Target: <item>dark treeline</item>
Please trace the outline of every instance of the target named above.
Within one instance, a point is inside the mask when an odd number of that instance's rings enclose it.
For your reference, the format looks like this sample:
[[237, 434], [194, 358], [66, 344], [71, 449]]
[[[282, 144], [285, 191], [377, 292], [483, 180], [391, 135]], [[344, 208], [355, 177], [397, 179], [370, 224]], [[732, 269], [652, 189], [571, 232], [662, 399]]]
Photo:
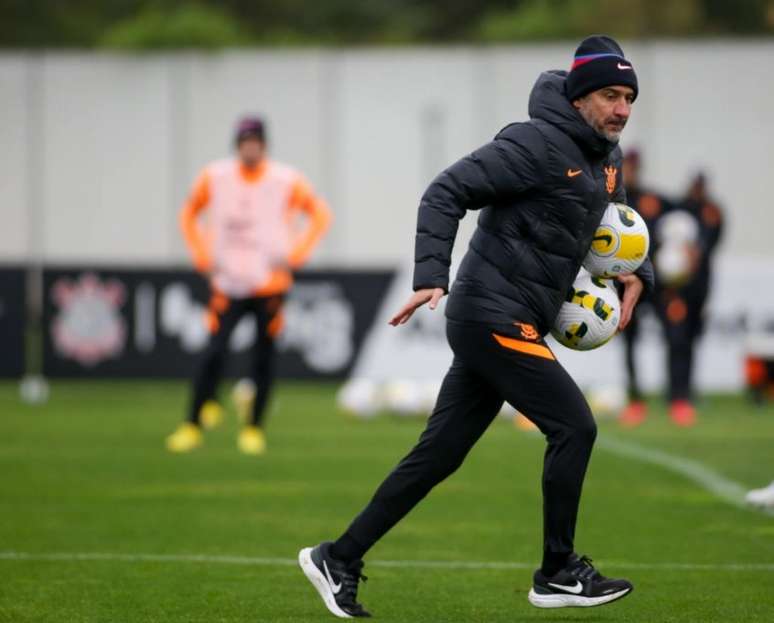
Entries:
[[593, 32], [608, 32], [623, 38], [723, 36], [758, 36], [774, 34], [774, 0], [318, 0], [0, 0], [0, 46], [7, 48], [69, 47], [84, 48], [154, 49], [189, 47], [211, 48], [256, 45], [353, 45], [467, 43], [497, 43], [574, 38]]

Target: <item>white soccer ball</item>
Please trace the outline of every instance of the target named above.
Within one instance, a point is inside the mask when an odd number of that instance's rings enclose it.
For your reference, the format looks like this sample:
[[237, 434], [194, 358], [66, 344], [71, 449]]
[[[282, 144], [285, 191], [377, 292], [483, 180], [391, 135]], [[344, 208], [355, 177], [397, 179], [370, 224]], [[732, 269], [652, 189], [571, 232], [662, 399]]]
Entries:
[[425, 381], [420, 384], [420, 392], [421, 396], [420, 401], [420, 415], [430, 415], [433, 411], [441, 388], [442, 382], [440, 381]]
[[383, 395], [384, 405], [386, 409], [394, 414], [401, 415], [418, 415], [423, 412], [424, 400], [423, 388], [420, 383], [410, 379], [393, 379], [384, 384], [383, 389]]
[[20, 396], [22, 401], [28, 404], [42, 404], [48, 401], [49, 395], [49, 385], [47, 381], [43, 376], [37, 375], [27, 375], [21, 381], [19, 387]]
[[697, 242], [699, 235], [699, 223], [696, 217], [685, 210], [674, 210], [663, 215], [658, 221], [656, 235], [659, 242], [663, 245], [692, 244]]
[[518, 411], [511, 405], [507, 401], [502, 404], [500, 411], [498, 412], [498, 416], [511, 422], [518, 415]]
[[638, 269], [647, 256], [650, 242], [648, 228], [641, 216], [626, 204], [610, 203], [604, 213], [601, 221], [595, 232], [590, 249], [583, 263], [583, 267], [596, 277], [612, 278], [618, 275], [631, 273]]
[[611, 282], [591, 275], [582, 270], [568, 292], [566, 298], [556, 318], [551, 332], [554, 338], [566, 347], [576, 350], [591, 350], [604, 344], [614, 336], [618, 327], [620, 316], [620, 302], [617, 292]]
[[255, 399], [256, 393], [256, 386], [253, 380], [249, 378], [241, 378], [233, 385], [231, 396], [234, 403], [241, 405], [250, 404]]
[[672, 287], [677, 287], [687, 282], [692, 273], [692, 262], [689, 244], [678, 242], [671, 242], [660, 247], [656, 253], [654, 259], [654, 266], [659, 281], [664, 285]]
[[774, 508], [774, 481], [769, 486], [759, 489], [752, 490], [747, 493], [744, 500], [749, 504], [760, 507], [767, 508]]
[[371, 417], [375, 415], [381, 407], [380, 393], [378, 384], [371, 380], [366, 378], [354, 378], [345, 382], [340, 389], [337, 395], [337, 403], [340, 409], [349, 414], [361, 417]]
[[627, 405], [627, 396], [626, 389], [621, 385], [612, 384], [606, 385], [596, 385], [590, 388], [585, 392], [588, 403], [595, 417], [608, 418], [617, 417], [622, 409]]

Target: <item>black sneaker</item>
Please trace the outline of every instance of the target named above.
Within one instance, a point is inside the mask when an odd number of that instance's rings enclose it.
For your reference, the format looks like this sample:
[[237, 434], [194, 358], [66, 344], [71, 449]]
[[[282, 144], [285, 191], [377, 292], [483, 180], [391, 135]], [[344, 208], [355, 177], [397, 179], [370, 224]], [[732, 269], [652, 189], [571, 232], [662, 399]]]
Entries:
[[372, 616], [356, 600], [359, 581], [368, 579], [361, 573], [364, 565], [363, 561], [359, 560], [348, 563], [332, 558], [329, 553], [331, 542], [324, 542], [313, 548], [304, 548], [299, 552], [298, 559], [301, 569], [320, 595], [329, 611], [340, 618], [365, 617]]
[[539, 568], [535, 573], [533, 586], [528, 595], [529, 602], [539, 608], [584, 607], [598, 606], [609, 603], [624, 597], [633, 590], [632, 583], [623, 579], [612, 579], [604, 577], [592, 566], [590, 557], [571, 554], [566, 567], [551, 577], [546, 577]]

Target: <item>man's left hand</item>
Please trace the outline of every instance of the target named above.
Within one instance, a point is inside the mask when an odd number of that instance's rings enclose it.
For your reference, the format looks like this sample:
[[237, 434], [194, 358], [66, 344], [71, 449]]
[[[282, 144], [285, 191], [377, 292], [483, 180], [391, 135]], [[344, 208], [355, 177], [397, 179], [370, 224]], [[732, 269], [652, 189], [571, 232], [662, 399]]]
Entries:
[[621, 316], [618, 329], [622, 331], [627, 327], [631, 320], [634, 309], [641, 296], [644, 289], [644, 285], [641, 279], [635, 274], [619, 275], [617, 280], [624, 285], [624, 290], [621, 308]]

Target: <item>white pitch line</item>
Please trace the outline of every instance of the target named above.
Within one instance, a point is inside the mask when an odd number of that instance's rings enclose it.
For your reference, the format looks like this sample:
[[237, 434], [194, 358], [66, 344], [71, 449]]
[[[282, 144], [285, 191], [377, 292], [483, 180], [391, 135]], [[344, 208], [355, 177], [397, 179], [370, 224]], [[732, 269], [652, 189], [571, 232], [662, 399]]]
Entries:
[[224, 555], [178, 554], [152, 554], [140, 553], [132, 554], [97, 552], [70, 552], [38, 553], [8, 551], [0, 553], [0, 560], [68, 561], [109, 561], [132, 562], [179, 562], [236, 565], [273, 566], [295, 566], [298, 562], [292, 559], [265, 557], [248, 557]]
[[[96, 552], [69, 552], [41, 553], [6, 551], [0, 553], [0, 560], [13, 561], [51, 561], [70, 562], [93, 561], [142, 562], [195, 563], [254, 566], [285, 567], [298, 565], [297, 560], [292, 558], [191, 554], [131, 554]], [[531, 570], [537, 567], [535, 563], [496, 561], [438, 561], [416, 560], [377, 560], [368, 562], [368, 566], [394, 568], [492, 570]], [[660, 570], [667, 571], [774, 571], [774, 563], [681, 563], [675, 562], [653, 563], [643, 563], [620, 561], [607, 561], [604, 566], [619, 569]]]
[[745, 498], [747, 490], [743, 485], [720, 474], [711, 468], [699, 462], [679, 456], [670, 454], [663, 451], [605, 435], [600, 435], [596, 445], [601, 449], [625, 458], [629, 458], [655, 465], [681, 475], [697, 484], [720, 499], [738, 508], [771, 514], [771, 510], [755, 507], [746, 503]]

